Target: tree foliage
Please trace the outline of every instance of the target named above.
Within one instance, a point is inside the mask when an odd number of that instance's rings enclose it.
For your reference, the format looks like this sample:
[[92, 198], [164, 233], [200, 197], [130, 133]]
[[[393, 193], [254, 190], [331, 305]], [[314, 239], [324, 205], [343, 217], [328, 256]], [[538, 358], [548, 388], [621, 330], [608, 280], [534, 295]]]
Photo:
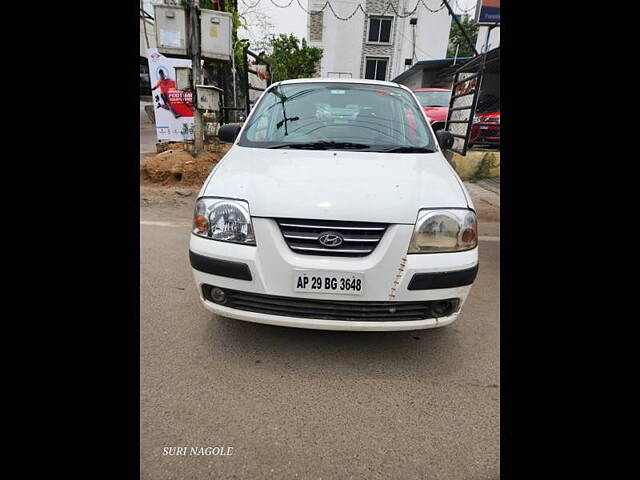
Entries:
[[[456, 56], [456, 49], [458, 49], [457, 57], [473, 56], [474, 54], [473, 50], [469, 45], [457, 24], [453, 22], [449, 39], [447, 54], [447, 58], [452, 58]], [[460, 19], [460, 24], [471, 40], [475, 47], [478, 33], [478, 27], [469, 15], [463, 15]]]
[[270, 40], [271, 52], [268, 57], [273, 81], [278, 81], [297, 78], [305, 78], [314, 77], [323, 53], [321, 48], [309, 46], [304, 38], [300, 39], [292, 34], [281, 34], [277, 37], [274, 37]]

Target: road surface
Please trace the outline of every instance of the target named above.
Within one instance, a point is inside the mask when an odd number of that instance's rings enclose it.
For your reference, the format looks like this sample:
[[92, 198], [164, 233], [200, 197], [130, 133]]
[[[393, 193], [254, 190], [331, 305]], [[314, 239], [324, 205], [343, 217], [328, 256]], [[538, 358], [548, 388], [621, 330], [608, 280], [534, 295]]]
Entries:
[[[189, 218], [194, 197], [180, 200], [180, 209], [171, 205], [141, 207], [140, 359], [141, 387], [141, 478], [149, 480], [223, 478], [375, 479], [499, 479], [499, 246], [499, 224], [481, 224], [480, 272], [459, 320], [448, 327], [425, 331], [376, 333], [315, 331], [254, 324], [214, 316], [201, 308], [188, 261]], [[232, 447], [232, 455], [162, 455], [166, 447]]]

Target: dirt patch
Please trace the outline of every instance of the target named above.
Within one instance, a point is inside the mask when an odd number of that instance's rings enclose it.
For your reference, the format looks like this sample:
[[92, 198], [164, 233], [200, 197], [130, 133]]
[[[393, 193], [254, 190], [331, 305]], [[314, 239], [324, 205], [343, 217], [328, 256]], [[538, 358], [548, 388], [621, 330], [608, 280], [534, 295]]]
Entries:
[[175, 186], [201, 186], [208, 176], [211, 170], [227, 151], [229, 146], [225, 145], [220, 147], [217, 151], [208, 151], [194, 157], [180, 146], [176, 145], [159, 154], [141, 156], [140, 179], [142, 185]]

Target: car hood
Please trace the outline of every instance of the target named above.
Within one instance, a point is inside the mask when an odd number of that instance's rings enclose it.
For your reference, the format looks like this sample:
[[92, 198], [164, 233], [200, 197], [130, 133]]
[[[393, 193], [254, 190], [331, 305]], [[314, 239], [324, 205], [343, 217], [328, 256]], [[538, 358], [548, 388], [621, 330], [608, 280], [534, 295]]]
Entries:
[[212, 171], [199, 195], [248, 200], [251, 216], [360, 221], [414, 224], [419, 208], [455, 207], [468, 208], [467, 199], [459, 178], [440, 152], [429, 154], [404, 154], [340, 151], [248, 148], [234, 145]]
[[448, 111], [448, 107], [422, 107], [428, 117], [433, 122], [438, 121], [436, 122], [446, 121]]
[[496, 119], [500, 119], [500, 111], [489, 111], [491, 112], [487, 112], [477, 113], [477, 114], [481, 121], [484, 121]]

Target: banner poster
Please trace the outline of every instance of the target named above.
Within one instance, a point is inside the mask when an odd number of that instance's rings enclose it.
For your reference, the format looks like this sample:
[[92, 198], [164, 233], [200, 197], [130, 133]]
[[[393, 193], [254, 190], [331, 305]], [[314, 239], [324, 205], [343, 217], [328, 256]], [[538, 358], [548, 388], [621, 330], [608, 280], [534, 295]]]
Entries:
[[156, 48], [148, 48], [147, 53], [155, 114], [157, 141], [188, 141], [194, 139], [194, 109], [191, 92], [179, 90], [176, 84], [177, 78], [176, 68], [191, 68], [192, 62], [188, 59], [169, 58], [159, 53]]

